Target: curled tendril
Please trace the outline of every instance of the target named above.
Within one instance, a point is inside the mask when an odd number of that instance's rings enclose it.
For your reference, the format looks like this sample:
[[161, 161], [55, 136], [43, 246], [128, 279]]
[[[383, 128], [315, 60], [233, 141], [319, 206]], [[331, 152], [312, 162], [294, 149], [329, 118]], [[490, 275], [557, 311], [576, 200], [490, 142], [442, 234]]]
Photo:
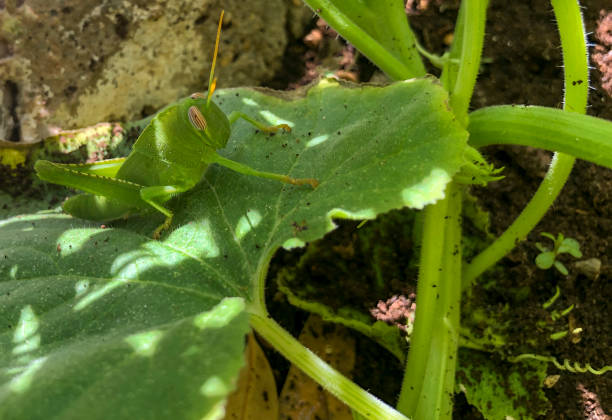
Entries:
[[589, 372], [596, 375], [601, 375], [609, 371], [612, 371], [612, 366], [605, 366], [598, 370], [593, 368], [589, 363], [582, 365], [578, 362], [571, 363], [569, 359], [564, 360], [563, 364], [559, 363], [555, 357], [549, 356], [544, 356], [533, 354], [523, 354], [510, 358], [507, 360], [514, 363], [524, 359], [533, 359], [551, 363], [558, 369], [568, 371], [574, 373], [584, 373]]

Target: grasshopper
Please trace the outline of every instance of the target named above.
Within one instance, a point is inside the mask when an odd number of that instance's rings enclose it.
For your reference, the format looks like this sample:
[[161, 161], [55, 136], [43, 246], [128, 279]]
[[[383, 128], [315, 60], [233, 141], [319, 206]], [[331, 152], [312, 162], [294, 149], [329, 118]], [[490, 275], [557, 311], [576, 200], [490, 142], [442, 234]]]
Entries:
[[163, 231], [170, 227], [173, 215], [163, 204], [171, 198], [194, 187], [200, 180], [210, 163], [216, 163], [243, 174], [272, 179], [295, 185], [308, 184], [314, 188], [319, 184], [314, 178], [293, 178], [280, 174], [259, 171], [237, 162], [222, 157], [215, 151], [226, 146], [231, 133], [231, 126], [239, 119], [243, 119], [264, 132], [291, 131], [287, 124], [267, 126], [243, 113], [235, 111], [227, 115], [211, 100], [216, 84], [214, 73], [219, 44], [223, 14], [222, 10], [219, 21], [209, 81], [208, 94], [195, 93], [158, 113], [145, 128], [135, 143], [129, 155], [124, 158], [109, 159], [87, 164], [59, 164], [43, 160], [37, 161], [34, 167], [39, 179], [84, 191], [64, 202], [62, 210], [76, 217], [101, 222], [116, 220], [152, 208], [166, 216], [165, 221], [153, 233], [153, 238], [158, 239]]

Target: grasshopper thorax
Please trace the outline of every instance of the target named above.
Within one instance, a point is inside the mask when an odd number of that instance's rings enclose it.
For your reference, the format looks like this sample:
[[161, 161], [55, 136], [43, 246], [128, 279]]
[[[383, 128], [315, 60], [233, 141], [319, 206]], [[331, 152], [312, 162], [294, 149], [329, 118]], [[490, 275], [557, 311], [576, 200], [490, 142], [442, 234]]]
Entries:
[[185, 100], [186, 112], [190, 123], [196, 131], [202, 135], [204, 143], [215, 150], [224, 148], [228, 141], [231, 131], [229, 121], [224, 112], [212, 101], [207, 101], [206, 96], [200, 93], [195, 93]]

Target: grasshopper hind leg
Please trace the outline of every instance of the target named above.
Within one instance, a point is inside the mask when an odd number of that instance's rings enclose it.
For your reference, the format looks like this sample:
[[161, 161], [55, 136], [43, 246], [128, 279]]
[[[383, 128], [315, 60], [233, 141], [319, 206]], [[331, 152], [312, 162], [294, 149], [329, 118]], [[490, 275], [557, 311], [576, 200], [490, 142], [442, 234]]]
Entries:
[[160, 239], [161, 233], [169, 228], [171, 224], [173, 216], [172, 212], [163, 206], [161, 204], [168, 200], [177, 194], [185, 191], [189, 188], [185, 188], [177, 186], [150, 186], [142, 189], [140, 192], [141, 199], [166, 216], [165, 222], [156, 228], [153, 234], [153, 239]]
[[134, 210], [132, 207], [117, 201], [101, 196], [86, 193], [73, 196], [63, 203], [62, 207], [65, 212], [75, 217], [100, 222], [106, 222], [126, 217]]

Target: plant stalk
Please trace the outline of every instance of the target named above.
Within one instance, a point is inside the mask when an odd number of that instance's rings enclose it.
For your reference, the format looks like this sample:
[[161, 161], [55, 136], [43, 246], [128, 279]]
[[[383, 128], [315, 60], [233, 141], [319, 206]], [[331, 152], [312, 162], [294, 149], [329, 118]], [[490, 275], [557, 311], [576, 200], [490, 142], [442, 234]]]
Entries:
[[[567, 180], [572, 169], [575, 157], [559, 153], [555, 153], [548, 171], [544, 179], [531, 200], [518, 217], [507, 229], [503, 234], [465, 266], [462, 278], [464, 289], [469, 288], [475, 280], [486, 270], [494, 265], [516, 246], [518, 242], [524, 240], [529, 232], [535, 227], [553, 203]], [[564, 79], [565, 87], [564, 110], [570, 112], [585, 113], [588, 91], [588, 57], [583, 23], [578, 0], [551, 0], [560, 33], [565, 71]]]
[[488, 0], [462, 0], [455, 30], [454, 39], [451, 49], [448, 64], [442, 72], [441, 79], [444, 85], [450, 93], [450, 103], [457, 118], [466, 127], [468, 120], [468, 111], [476, 80], [480, 67], [484, 38]]
[[[424, 209], [424, 217], [415, 320], [405, 372], [397, 407], [399, 411], [417, 420], [450, 419], [452, 415], [458, 337], [460, 326], [461, 274], [461, 227], [460, 223], [462, 192], [454, 182], [448, 185], [446, 199]], [[468, 121], [467, 112], [480, 65], [488, 0], [463, 0], [455, 29], [455, 37], [441, 79], [444, 86], [450, 93], [450, 104], [459, 121], [467, 127]]]
[[451, 419], [454, 388], [457, 346], [458, 340], [461, 290], [459, 274], [461, 270], [461, 229], [460, 220], [462, 197], [461, 190], [454, 182], [447, 187], [447, 198], [425, 209], [419, 278], [417, 286], [417, 305], [414, 328], [402, 387], [397, 407], [399, 411], [415, 419]]
[[[367, 32], [355, 21], [351, 19], [351, 14], [364, 16], [372, 12], [368, 1], [355, 2], [351, 0], [340, 1], [326, 0], [303, 0], [307, 4], [335, 30], [352, 44], [390, 77], [394, 80], [403, 80], [415, 77], [423, 77], [427, 72], [416, 48], [414, 35], [408, 24], [404, 11], [404, 2], [400, 0], [387, 1], [388, 6], [377, 7], [377, 11], [388, 11], [382, 20], [383, 24], [380, 28], [370, 27]], [[394, 33], [397, 45], [401, 47], [403, 54], [392, 51], [376, 39], [376, 33], [381, 34], [389, 30]], [[375, 0], [370, 3], [379, 2]]]

